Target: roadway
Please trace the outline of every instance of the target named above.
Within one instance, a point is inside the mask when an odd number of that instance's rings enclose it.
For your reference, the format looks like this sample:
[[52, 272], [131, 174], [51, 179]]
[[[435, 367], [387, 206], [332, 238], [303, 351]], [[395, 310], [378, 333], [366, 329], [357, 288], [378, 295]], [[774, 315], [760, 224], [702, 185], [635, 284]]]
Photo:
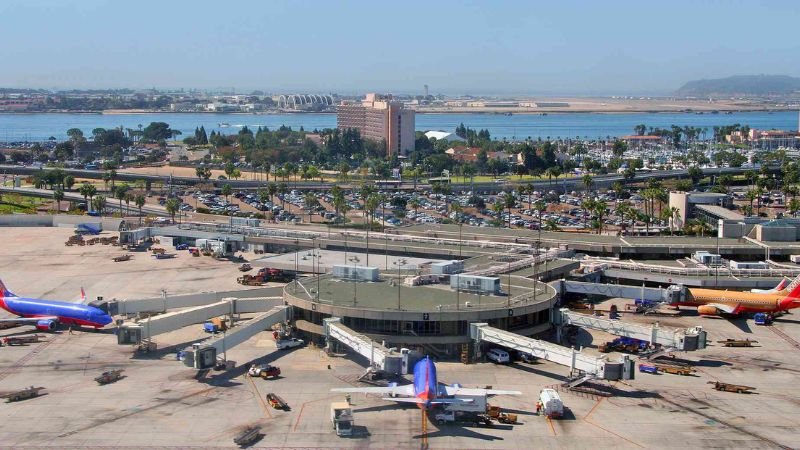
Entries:
[[[45, 189], [41, 189], [29, 187], [16, 188], [10, 187], [0, 186], [0, 192], [5, 193], [11, 193], [49, 199], [53, 199], [53, 191]], [[152, 205], [147, 205], [142, 208], [142, 212], [146, 214], [160, 216], [167, 216], [169, 215], [164, 207]], [[71, 201], [84, 202], [84, 197], [76, 192], [70, 192], [68, 191], [64, 193], [64, 201]], [[108, 195], [106, 205], [106, 209], [120, 209], [118, 201]], [[137, 210], [136, 206], [128, 206], [123, 203], [122, 210]]]
[[[582, 177], [563, 178], [550, 181], [546, 180], [530, 181], [515, 180], [511, 177], [503, 182], [461, 183], [451, 183], [456, 188], [484, 191], [501, 191], [508, 185], [531, 184], [537, 189], [571, 190], [584, 187]], [[127, 173], [122, 169], [117, 171], [117, 180], [131, 182], [138, 180], [177, 185], [195, 185], [201, 181], [195, 177], [190, 177], [150, 175], [135, 173]], [[688, 176], [687, 170], [671, 170], [636, 174], [633, 181], [642, 181], [650, 179], [665, 179]], [[220, 187], [225, 183], [236, 189], [257, 189], [263, 187], [266, 183], [250, 180], [210, 180], [202, 183], [213, 183], [215, 187]], [[331, 188], [335, 183], [307, 181], [293, 181], [288, 183], [292, 188], [304, 190], [326, 190]], [[624, 176], [619, 174], [593, 175], [593, 184], [599, 188], [607, 188], [617, 181], [626, 182]], [[5, 174], [32, 175], [44, 170], [34, 167], [10, 165], [0, 165], [0, 170]], [[104, 171], [100, 170], [72, 169], [63, 169], [66, 174], [70, 174], [77, 178], [94, 179], [102, 179]], [[736, 175], [745, 173], [751, 168], [708, 168], [703, 170], [705, 176], [711, 175], [718, 176], [724, 174]], [[414, 190], [414, 183], [410, 181], [404, 181], [398, 189], [403, 190]], [[417, 188], [427, 189], [431, 185], [417, 182]], [[342, 184], [343, 187], [353, 187], [347, 184]]]

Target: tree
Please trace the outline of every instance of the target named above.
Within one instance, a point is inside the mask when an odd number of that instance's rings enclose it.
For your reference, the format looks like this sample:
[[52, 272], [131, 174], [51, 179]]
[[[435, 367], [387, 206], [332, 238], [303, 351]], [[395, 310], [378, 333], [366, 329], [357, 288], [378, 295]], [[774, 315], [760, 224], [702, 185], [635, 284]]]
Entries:
[[552, 187], [552, 178], [556, 178], [557, 179], [561, 174], [561, 168], [558, 166], [551, 166], [546, 169], [545, 174], [548, 178], [550, 184]]
[[142, 218], [142, 209], [146, 202], [146, 198], [145, 195], [140, 193], [136, 195], [135, 200], [135, 204], [139, 211], [139, 223], [141, 226]]
[[64, 177], [64, 181], [63, 182], [64, 186], [67, 190], [71, 190], [75, 183], [75, 177], [71, 175], [68, 175]]
[[278, 186], [274, 183], [269, 183], [267, 186], [267, 191], [270, 197], [270, 201], [274, 207], [274, 198], [275, 194], [278, 192]]
[[311, 192], [307, 192], [303, 198], [305, 207], [308, 211], [309, 215], [309, 223], [312, 223], [313, 214], [316, 208], [319, 204], [318, 200], [315, 195]]
[[128, 191], [125, 195], [125, 199], [124, 200], [126, 204], [126, 215], [129, 215], [130, 207], [130, 203], [135, 200], [135, 196], [132, 191]]
[[[84, 182], [79, 189], [79, 193], [84, 197], [84, 201], [87, 205], [87, 210], [91, 209], [93, 197], [97, 194], [97, 190], [95, 186], [92, 185], [87, 182]], [[86, 201], [88, 197], [88, 202]]]
[[692, 181], [693, 185], [697, 185], [703, 177], [703, 172], [701, 168], [697, 166], [691, 166], [687, 171], [688, 176], [689, 176]]
[[97, 211], [101, 217], [106, 206], [106, 197], [102, 195], [98, 195], [92, 200], [91, 201], [95, 211]]
[[508, 192], [507, 194], [506, 192], [504, 199], [504, 203], [506, 207], [508, 210], [508, 227], [511, 228], [511, 212], [512, 208], [516, 206], [516, 200], [512, 193]]
[[53, 193], [53, 197], [54, 199], [57, 203], [57, 214], [60, 213], [60, 204], [64, 199], [64, 191], [60, 189], [56, 189]]
[[688, 192], [692, 190], [692, 184], [690, 180], [686, 180], [682, 179], [676, 182], [675, 187], [676, 191], [684, 192]]
[[496, 201], [492, 206], [492, 210], [497, 216], [497, 220], [502, 227], [503, 223], [501, 215], [505, 208], [505, 204], [501, 201]]
[[591, 187], [593, 183], [593, 179], [591, 175], [590, 174], [587, 174], [583, 175], [582, 180], [585, 190], [587, 196], [590, 196], [591, 192]]
[[797, 216], [798, 211], [800, 211], [800, 200], [794, 198], [789, 201], [788, 206], [788, 210], [792, 215], [792, 216], [796, 218]]
[[127, 184], [122, 184], [113, 189], [114, 197], [119, 201], [119, 205], [120, 213], [122, 210], [122, 203], [126, 196], [130, 188]]
[[166, 201], [165, 205], [166, 211], [170, 214], [173, 225], [175, 222], [175, 217], [176, 213], [180, 210], [181, 202], [176, 198], [171, 198]]
[[226, 199], [226, 204], [228, 201], [229, 197], [232, 193], [232, 189], [229, 183], [222, 186], [221, 193]]

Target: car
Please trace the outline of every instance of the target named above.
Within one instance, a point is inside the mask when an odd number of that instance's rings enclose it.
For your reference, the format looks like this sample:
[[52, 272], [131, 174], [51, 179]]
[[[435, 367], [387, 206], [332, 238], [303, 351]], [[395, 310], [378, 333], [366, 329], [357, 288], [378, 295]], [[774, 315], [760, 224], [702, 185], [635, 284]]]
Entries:
[[260, 377], [264, 378], [271, 377], [278, 377], [281, 373], [280, 368], [266, 364], [259, 365], [252, 365], [248, 371], [248, 376], [253, 377]]
[[188, 244], [182, 243], [175, 246], [176, 251], [177, 250], [186, 250], [189, 248]]
[[529, 353], [520, 351], [519, 353], [518, 351], [518, 357], [520, 361], [527, 363], [534, 363], [536, 362], [538, 358], [534, 356]]
[[510, 358], [509, 353], [505, 351], [497, 348], [493, 348], [488, 351], [486, 355], [488, 359], [498, 364], [506, 364], [510, 363]]
[[301, 339], [293, 338], [284, 339], [277, 341], [277, 349], [287, 349], [304, 346], [305, 342]]

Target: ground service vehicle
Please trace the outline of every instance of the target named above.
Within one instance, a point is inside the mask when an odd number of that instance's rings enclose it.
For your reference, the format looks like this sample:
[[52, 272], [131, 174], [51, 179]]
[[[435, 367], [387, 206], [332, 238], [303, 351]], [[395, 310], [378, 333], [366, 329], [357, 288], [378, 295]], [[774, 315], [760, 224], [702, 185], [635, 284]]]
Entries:
[[495, 348], [488, 350], [486, 355], [488, 359], [498, 364], [506, 364], [510, 363], [510, 356], [506, 351]]
[[643, 373], [657, 374], [659, 370], [658, 366], [646, 364], [639, 363], [639, 371]]
[[122, 378], [121, 374], [123, 371], [121, 368], [116, 370], [108, 371], [104, 372], [99, 376], [93, 379], [101, 385], [112, 383]]
[[304, 345], [304, 341], [300, 339], [292, 338], [285, 338], [280, 340], [276, 344], [278, 349], [286, 349], [303, 346]]
[[338, 436], [351, 436], [354, 422], [351, 406], [348, 402], [335, 402], [331, 404], [331, 420], [332, 426]]
[[6, 345], [22, 345], [32, 343], [39, 343], [40, 335], [25, 335], [23, 336], [12, 336], [3, 338], [1, 342]]
[[6, 398], [8, 402], [14, 402], [23, 400], [39, 396], [41, 391], [45, 389], [44, 387], [37, 387], [31, 386], [31, 387], [21, 390], [2, 395], [0, 398]]
[[501, 423], [508, 424], [516, 424], [518, 418], [517, 414], [507, 413], [502, 411], [500, 407], [490, 405], [487, 410], [487, 415], [491, 418]]
[[758, 313], [754, 314], [754, 323], [757, 325], [768, 325], [772, 323], [773, 319], [771, 315], [766, 313], [760, 312], [762, 313]]
[[563, 404], [558, 394], [555, 390], [547, 388], [549, 389], [543, 389], [540, 393], [539, 401], [542, 403], [542, 414], [547, 417], [552, 418], [557, 418], [563, 416], [564, 410]]
[[461, 423], [470, 424], [476, 426], [493, 426], [492, 418], [486, 414], [482, 414], [471, 412], [449, 411], [444, 411], [436, 414], [434, 418], [439, 424], [454, 423]]
[[113, 261], [116, 262], [122, 262], [127, 261], [131, 259], [131, 255], [129, 254], [123, 254], [125, 255], [118, 256], [113, 258]]
[[655, 364], [654, 366], [659, 370], [663, 372], [671, 374], [675, 374], [684, 376], [688, 376], [692, 375], [696, 370], [692, 368], [687, 366], [679, 366], [663, 364]]
[[238, 270], [242, 272], [246, 272], [252, 270], [252, 266], [250, 264], [246, 263], [245, 263], [238, 267]]
[[738, 385], [720, 382], [718, 381], [709, 381], [708, 384], [712, 384], [714, 389], [720, 391], [740, 393], [751, 393], [750, 391], [754, 390], [757, 388], [742, 385]]
[[234, 438], [234, 443], [242, 447], [245, 447], [250, 445], [257, 441], [260, 437], [260, 427], [249, 427], [244, 430], [238, 434]]
[[277, 395], [273, 393], [269, 393], [265, 396], [268, 402], [274, 409], [279, 409], [287, 411], [291, 409], [289, 406], [282, 398]]
[[224, 319], [220, 318], [213, 318], [203, 323], [203, 328], [206, 333], [214, 333], [223, 332], [227, 330], [227, 323]]
[[753, 340], [747, 339], [741, 340], [729, 339], [718, 341], [717, 342], [722, 344], [726, 347], [752, 347], [752, 343], [758, 343], [758, 341]]
[[261, 377], [265, 379], [268, 377], [276, 377], [280, 376], [281, 372], [279, 367], [266, 364], [260, 365], [252, 365], [248, 371], [248, 375], [252, 377]]

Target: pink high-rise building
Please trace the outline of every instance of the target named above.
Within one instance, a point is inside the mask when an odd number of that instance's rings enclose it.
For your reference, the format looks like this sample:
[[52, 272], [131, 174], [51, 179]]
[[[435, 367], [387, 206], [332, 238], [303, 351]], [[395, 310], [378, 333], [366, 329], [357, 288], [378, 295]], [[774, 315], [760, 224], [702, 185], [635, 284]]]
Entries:
[[337, 125], [339, 129], [353, 128], [358, 129], [363, 138], [385, 142], [388, 156], [399, 154], [405, 155], [414, 150], [415, 140], [415, 114], [413, 110], [405, 109], [401, 103], [393, 101], [391, 96], [381, 96], [370, 92], [360, 104], [342, 104], [337, 107]]

